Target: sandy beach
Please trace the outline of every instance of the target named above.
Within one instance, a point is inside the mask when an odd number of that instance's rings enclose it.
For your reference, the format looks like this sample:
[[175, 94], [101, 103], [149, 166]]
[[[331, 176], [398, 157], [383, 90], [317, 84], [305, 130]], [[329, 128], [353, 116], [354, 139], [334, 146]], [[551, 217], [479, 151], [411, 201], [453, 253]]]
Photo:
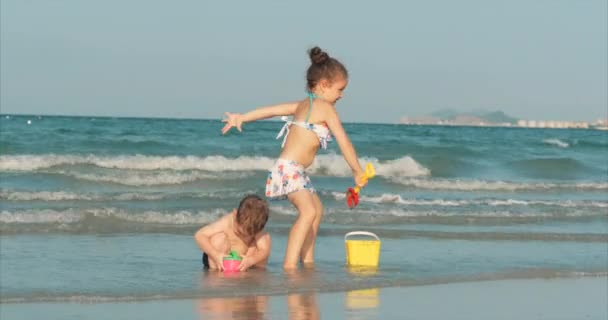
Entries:
[[[608, 1], [306, 1], [96, 1], [0, 0], [0, 320], [61, 319], [169, 319], [403, 319], [608, 320], [608, 130], [608, 111]], [[235, 250], [246, 272], [225, 273], [207, 268], [207, 257], [218, 264]], [[269, 201], [252, 206], [242, 201], [252, 194]], [[350, 240], [366, 240], [358, 251]]]
[[608, 316], [608, 278], [602, 277], [587, 278], [537, 279], [525, 279], [456, 283], [421, 286], [368, 289], [345, 292], [318, 293], [308, 292], [288, 295], [221, 298], [166, 300], [139, 302], [85, 303], [39, 303], [5, 304], [0, 306], [0, 319], [34, 319], [44, 315], [45, 319], [262, 319], [590, 319], [605, 320]]

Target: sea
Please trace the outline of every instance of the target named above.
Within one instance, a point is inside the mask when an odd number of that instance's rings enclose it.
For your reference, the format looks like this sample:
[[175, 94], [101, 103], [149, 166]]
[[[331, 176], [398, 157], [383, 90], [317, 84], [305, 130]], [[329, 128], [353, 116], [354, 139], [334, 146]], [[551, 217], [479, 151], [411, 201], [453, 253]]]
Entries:
[[[272, 236], [272, 249], [268, 269], [230, 275], [203, 270], [200, 250], [192, 239], [195, 231], [236, 207], [240, 199], [247, 194], [264, 194], [266, 174], [280, 153], [281, 141], [275, 138], [283, 123], [269, 120], [245, 124], [242, 132], [219, 133], [223, 125], [220, 119], [170, 119], [12, 115], [2, 114], [0, 118], [0, 303], [63, 302], [83, 303], [288, 294], [302, 292], [324, 292], [502, 279], [589, 277], [603, 282], [608, 272], [608, 131], [585, 129], [540, 129], [505, 127], [419, 126], [388, 124], [344, 123], [362, 164], [373, 163], [377, 174], [361, 192], [361, 203], [351, 210], [346, 204], [345, 191], [354, 184], [349, 169], [334, 141], [326, 151], [321, 150], [308, 171], [326, 210], [317, 240], [316, 267], [292, 274], [283, 272], [282, 265], [288, 232], [298, 214], [288, 201], [270, 201], [271, 216], [266, 228]], [[346, 267], [345, 235], [351, 231], [373, 231], [382, 241], [378, 269]]]

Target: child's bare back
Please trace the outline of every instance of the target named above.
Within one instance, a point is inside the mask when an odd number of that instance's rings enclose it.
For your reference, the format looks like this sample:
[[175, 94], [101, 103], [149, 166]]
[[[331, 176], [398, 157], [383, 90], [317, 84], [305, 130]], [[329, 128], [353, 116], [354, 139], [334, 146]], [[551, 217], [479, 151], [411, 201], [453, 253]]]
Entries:
[[236, 251], [243, 259], [239, 268], [242, 272], [251, 267], [265, 268], [270, 254], [271, 242], [270, 235], [263, 230], [268, 218], [268, 206], [266, 201], [254, 195], [249, 195], [242, 200], [238, 208], [225, 215], [216, 221], [198, 230], [195, 234], [195, 241], [204, 253], [203, 262], [206, 268], [222, 270], [222, 259], [231, 251]]

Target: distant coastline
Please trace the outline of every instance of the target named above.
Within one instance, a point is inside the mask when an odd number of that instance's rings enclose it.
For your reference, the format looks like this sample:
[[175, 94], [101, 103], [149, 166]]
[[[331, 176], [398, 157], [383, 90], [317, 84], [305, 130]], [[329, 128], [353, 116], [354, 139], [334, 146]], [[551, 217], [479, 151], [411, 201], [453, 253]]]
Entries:
[[[519, 120], [514, 118], [515, 122], [497, 122], [485, 119], [480, 117], [467, 115], [460, 115], [450, 119], [444, 119], [432, 116], [403, 117], [398, 120], [397, 124], [404, 125], [431, 126], [462, 126], [485, 127], [503, 127], [526, 128], [552, 128], [575, 129], [589, 129], [608, 130], [608, 119], [603, 120], [599, 118], [596, 122], [576, 121], [553, 121], [531, 120]], [[131, 119], [154, 120], [173, 120], [177, 121], [181, 120], [202, 121], [218, 121], [222, 118], [171, 117], [163, 116], [120, 116], [98, 115], [72, 115], [50, 114], [28, 114], [0, 113], [0, 118], [9, 119], [13, 117], [31, 117], [32, 119], [53, 118], [61, 118], [63, 117], [72, 118], [111, 119]], [[344, 123], [351, 124], [378, 124], [395, 125], [395, 122], [359, 122], [344, 121]], [[274, 119], [262, 120], [271, 122], [280, 120]]]
[[447, 109], [434, 112], [430, 115], [410, 117], [404, 115], [399, 121], [400, 124], [409, 125], [429, 125], [452, 126], [468, 126], [491, 127], [508, 127], [531, 128], [546, 128], [569, 129], [589, 129], [608, 130], [608, 117], [605, 119], [599, 119], [593, 122], [585, 121], [569, 121], [547, 120], [533, 120], [519, 119], [508, 115], [501, 111], [482, 111], [459, 112]]

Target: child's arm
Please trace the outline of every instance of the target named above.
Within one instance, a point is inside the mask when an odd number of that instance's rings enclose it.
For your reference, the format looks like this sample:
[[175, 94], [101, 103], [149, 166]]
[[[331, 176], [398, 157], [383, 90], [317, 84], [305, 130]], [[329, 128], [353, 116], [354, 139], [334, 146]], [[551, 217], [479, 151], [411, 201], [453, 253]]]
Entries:
[[242, 131], [242, 123], [249, 122], [269, 118], [277, 116], [290, 115], [294, 114], [299, 103], [299, 102], [292, 102], [276, 105], [258, 108], [252, 111], [243, 114], [226, 112], [225, 114], [227, 118], [221, 121], [226, 122], [226, 124], [222, 130], [222, 135], [229, 131], [232, 127], [236, 127], [240, 131]]
[[254, 248], [250, 248], [241, 262], [239, 269], [240, 271], [244, 271], [252, 266], [265, 267], [267, 261], [270, 254], [271, 248], [271, 238], [268, 232], [263, 232], [256, 236]]
[[328, 104], [327, 111], [327, 117], [326, 122], [336, 140], [345, 160], [350, 167], [353, 173], [353, 177], [355, 178], [355, 183], [360, 186], [364, 186], [366, 182], [362, 179], [363, 173], [362, 167], [360, 166], [355, 149], [344, 129], [337, 113], [334, 107]]
[[216, 234], [224, 231], [229, 225], [232, 214], [228, 214], [212, 223], [199, 229], [194, 235], [195, 241], [201, 250], [207, 254], [217, 265], [221, 269], [223, 265], [222, 259], [226, 252], [221, 252], [221, 251], [214, 247], [210, 240], [212, 236]]

